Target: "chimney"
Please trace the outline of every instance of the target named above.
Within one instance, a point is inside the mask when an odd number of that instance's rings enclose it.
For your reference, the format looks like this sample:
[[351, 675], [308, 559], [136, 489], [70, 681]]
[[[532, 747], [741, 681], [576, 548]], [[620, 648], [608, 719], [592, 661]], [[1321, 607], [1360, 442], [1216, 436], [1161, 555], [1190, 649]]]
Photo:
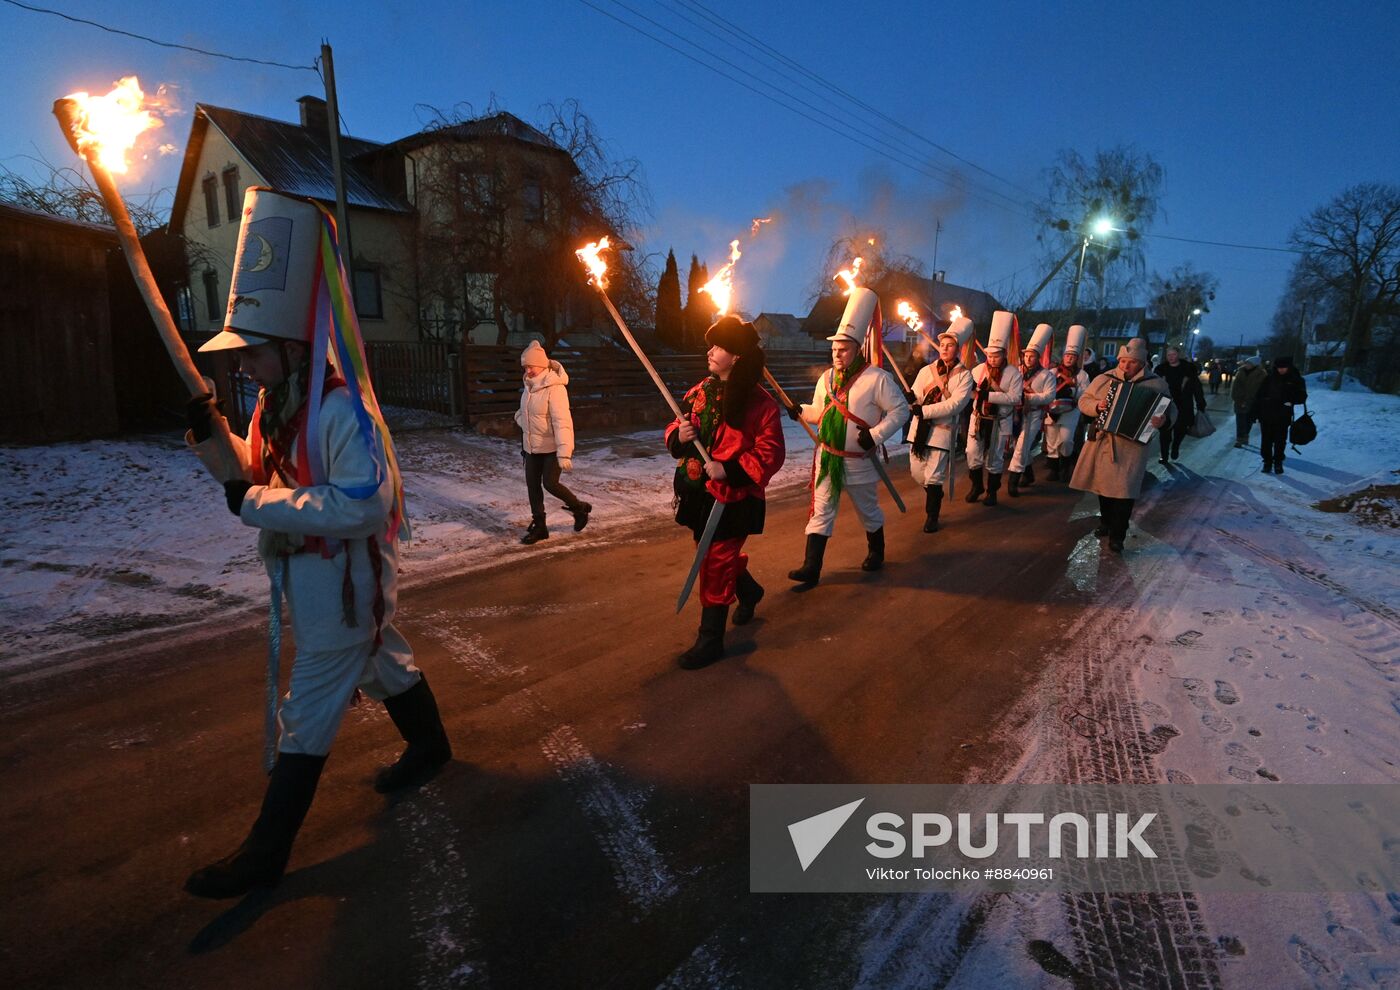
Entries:
[[934, 273], [933, 281], [936, 283], [942, 283], [946, 281], [946, 270], [939, 270]]
[[297, 100], [300, 108], [300, 122], [302, 127], [316, 131], [321, 135], [327, 134], [328, 128], [328, 114], [325, 99], [310, 95], [304, 95]]

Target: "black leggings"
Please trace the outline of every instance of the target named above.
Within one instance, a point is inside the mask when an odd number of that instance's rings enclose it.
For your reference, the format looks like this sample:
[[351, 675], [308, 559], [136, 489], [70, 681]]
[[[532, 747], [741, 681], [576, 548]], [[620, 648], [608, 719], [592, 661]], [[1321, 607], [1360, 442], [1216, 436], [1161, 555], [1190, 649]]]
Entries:
[[1108, 528], [1110, 539], [1122, 542], [1126, 537], [1130, 519], [1135, 503], [1135, 499], [1113, 498], [1099, 495], [1100, 513], [1103, 524]]
[[1280, 465], [1284, 462], [1290, 424], [1288, 420], [1269, 421], [1261, 419], [1260, 424], [1261, 438], [1260, 447], [1263, 461], [1266, 465], [1276, 463]]
[[1158, 432], [1162, 459], [1167, 459], [1170, 451], [1171, 458], [1179, 456], [1182, 440], [1187, 434], [1188, 426], [1176, 422]]
[[555, 452], [534, 454], [522, 450], [529, 500], [532, 516], [542, 519], [545, 515], [544, 490], [558, 498], [572, 511], [582, 504], [574, 493], [560, 482], [561, 469]]

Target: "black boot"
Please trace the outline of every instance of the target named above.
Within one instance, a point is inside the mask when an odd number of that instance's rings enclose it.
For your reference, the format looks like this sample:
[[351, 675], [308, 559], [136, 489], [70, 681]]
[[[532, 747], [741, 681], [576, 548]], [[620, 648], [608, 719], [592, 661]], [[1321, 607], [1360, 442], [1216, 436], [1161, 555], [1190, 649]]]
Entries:
[[745, 625], [753, 619], [755, 609], [765, 594], [765, 589], [752, 578], [747, 569], [740, 573], [736, 585], [737, 605], [733, 614], [733, 624], [737, 626]]
[[195, 896], [217, 899], [239, 897], [258, 887], [273, 886], [280, 880], [285, 870], [295, 838], [313, 799], [326, 756], [280, 753], [269, 777], [267, 789], [259, 816], [242, 845], [228, 857], [194, 872], [186, 881], [185, 890]]
[[402, 788], [426, 783], [452, 756], [451, 746], [439, 714], [434, 695], [424, 676], [420, 675], [418, 683], [403, 693], [385, 699], [384, 704], [394, 724], [407, 744], [405, 751], [393, 765], [383, 768], [377, 773], [374, 784], [375, 790], [384, 793]]
[[1049, 480], [1057, 482], [1061, 481], [1059, 463], [1059, 458], [1055, 458], [1047, 457], [1047, 464], [1049, 475]]
[[521, 539], [521, 544], [531, 545], [548, 538], [549, 534], [545, 522], [545, 516], [534, 516], [525, 534]]
[[944, 497], [944, 488], [940, 485], [931, 485], [926, 488], [925, 502], [926, 516], [923, 532], [928, 533], [936, 533], [939, 528], [939, 519], [942, 501]]
[[965, 501], [969, 503], [976, 502], [982, 495], [984, 490], [983, 479], [983, 473], [981, 468], [968, 468], [968, 476], [971, 483], [971, 488], [965, 497]]
[[591, 504], [586, 502], [580, 502], [570, 509], [574, 516], [574, 532], [582, 531], [588, 523], [590, 514], [593, 508]]
[[863, 571], [870, 572], [881, 570], [884, 564], [885, 538], [883, 526], [875, 531], [867, 533], [868, 552], [860, 567]]
[[1020, 483], [1024, 486], [1033, 486], [1036, 481], [1032, 463], [1028, 463], [1021, 475]]
[[997, 493], [1001, 485], [1002, 475], [999, 473], [989, 473], [988, 480], [987, 494], [984, 505], [988, 507], [993, 507], [998, 504]]
[[[1022, 478], [1022, 473], [1013, 471], [1007, 477], [1008, 494], [1012, 497], [1019, 497], [1020, 493], [1019, 488]], [[994, 504], [994, 498], [989, 495], [989, 504]]]
[[729, 611], [729, 605], [703, 607], [698, 635], [695, 644], [678, 658], [678, 663], [681, 668], [691, 670], [702, 668], [724, 657], [723, 639]]
[[829, 537], [821, 534], [808, 534], [807, 539], [804, 564], [800, 568], [790, 571], [788, 576], [793, 581], [806, 585], [815, 585], [819, 580], [822, 568], [825, 548]]

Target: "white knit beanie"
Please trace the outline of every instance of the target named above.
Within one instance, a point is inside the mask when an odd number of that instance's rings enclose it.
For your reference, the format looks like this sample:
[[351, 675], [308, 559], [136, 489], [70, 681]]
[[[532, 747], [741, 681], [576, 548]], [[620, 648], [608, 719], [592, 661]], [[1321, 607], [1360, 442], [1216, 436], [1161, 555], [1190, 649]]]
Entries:
[[532, 340], [521, 354], [520, 362], [522, 367], [535, 367], [544, 368], [549, 366], [549, 359], [539, 340]]

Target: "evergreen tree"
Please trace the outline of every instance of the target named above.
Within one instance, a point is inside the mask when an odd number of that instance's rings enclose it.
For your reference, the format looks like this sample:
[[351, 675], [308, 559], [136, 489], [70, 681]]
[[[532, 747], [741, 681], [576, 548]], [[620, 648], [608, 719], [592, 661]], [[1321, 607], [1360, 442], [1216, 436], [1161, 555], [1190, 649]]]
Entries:
[[688, 279], [688, 294], [684, 314], [684, 349], [689, 350], [703, 349], [703, 337], [716, 315], [716, 309], [709, 294], [700, 291], [710, 278], [707, 266], [701, 263], [693, 254]]
[[658, 284], [656, 298], [656, 325], [657, 335], [662, 342], [669, 346], [680, 349], [684, 346], [684, 318], [677, 262], [672, 249], [668, 254], [664, 271]]

